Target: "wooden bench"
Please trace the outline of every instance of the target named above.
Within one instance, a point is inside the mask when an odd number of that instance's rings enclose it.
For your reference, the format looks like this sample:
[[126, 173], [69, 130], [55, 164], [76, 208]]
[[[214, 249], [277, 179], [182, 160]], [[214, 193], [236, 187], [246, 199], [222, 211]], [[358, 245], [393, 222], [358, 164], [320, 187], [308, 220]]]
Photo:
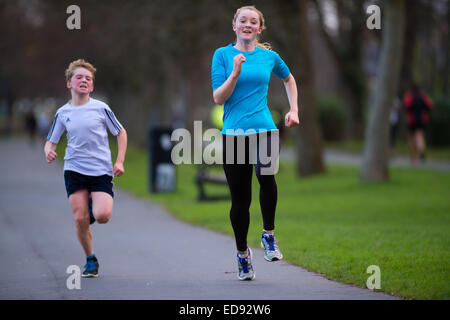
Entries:
[[[200, 165], [199, 168], [198, 173], [196, 177], [196, 183], [198, 187], [199, 191], [198, 200], [201, 201], [208, 201], [229, 199], [230, 198], [229, 194], [227, 181], [224, 173], [209, 172], [207, 168], [212, 166]], [[205, 189], [205, 184], [209, 184], [207, 183], [218, 185], [223, 185], [227, 186], [227, 195], [219, 196], [207, 196]]]

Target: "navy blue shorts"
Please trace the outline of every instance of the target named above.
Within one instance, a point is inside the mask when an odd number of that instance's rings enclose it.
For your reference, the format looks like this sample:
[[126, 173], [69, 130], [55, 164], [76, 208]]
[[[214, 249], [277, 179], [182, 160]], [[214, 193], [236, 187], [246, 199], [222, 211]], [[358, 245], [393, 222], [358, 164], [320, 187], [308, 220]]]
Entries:
[[413, 133], [418, 130], [424, 130], [426, 129], [426, 125], [423, 123], [413, 123], [415, 124], [408, 125], [408, 128], [411, 133]]
[[73, 193], [79, 190], [86, 189], [90, 192], [94, 192], [99, 191], [108, 193], [114, 198], [112, 177], [108, 175], [96, 176], [89, 176], [78, 173], [73, 171], [68, 170], [64, 171], [64, 175], [65, 185], [68, 197]]

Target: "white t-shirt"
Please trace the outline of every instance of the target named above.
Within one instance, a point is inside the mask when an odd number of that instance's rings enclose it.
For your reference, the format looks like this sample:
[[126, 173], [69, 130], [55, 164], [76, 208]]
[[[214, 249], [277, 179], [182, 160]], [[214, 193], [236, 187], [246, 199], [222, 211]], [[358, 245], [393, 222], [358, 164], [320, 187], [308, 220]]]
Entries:
[[65, 130], [67, 133], [67, 146], [64, 159], [64, 170], [69, 170], [77, 172], [81, 174], [92, 176], [109, 175], [113, 177], [111, 157], [106, 127], [115, 137], [123, 127], [118, 121], [112, 111], [106, 103], [92, 98], [85, 104], [80, 106], [71, 105], [69, 102], [57, 110], [48, 134], [47, 140], [53, 143], [57, 144]]

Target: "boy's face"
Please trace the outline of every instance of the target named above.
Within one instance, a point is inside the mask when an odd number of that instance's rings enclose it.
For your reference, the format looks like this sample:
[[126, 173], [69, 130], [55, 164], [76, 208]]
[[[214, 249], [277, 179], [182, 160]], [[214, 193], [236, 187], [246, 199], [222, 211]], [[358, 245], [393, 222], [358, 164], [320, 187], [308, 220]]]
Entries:
[[77, 67], [79, 68], [76, 68], [72, 77], [70, 81], [67, 82], [67, 88], [73, 90], [76, 94], [83, 95], [89, 94], [94, 90], [94, 86], [92, 73], [88, 70], [82, 67]]

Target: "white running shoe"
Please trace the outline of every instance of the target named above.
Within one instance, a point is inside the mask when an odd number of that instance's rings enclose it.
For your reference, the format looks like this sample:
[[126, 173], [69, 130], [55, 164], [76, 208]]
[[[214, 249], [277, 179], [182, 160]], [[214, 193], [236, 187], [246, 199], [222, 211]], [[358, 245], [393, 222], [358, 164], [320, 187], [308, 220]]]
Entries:
[[255, 274], [253, 270], [251, 259], [252, 255], [250, 248], [248, 248], [248, 256], [244, 258], [239, 257], [239, 254], [237, 254], [238, 268], [238, 275], [237, 275], [239, 280], [252, 280], [255, 278]]
[[263, 232], [261, 238], [261, 246], [264, 250], [264, 256], [265, 260], [270, 261], [276, 261], [280, 260], [284, 257], [283, 256], [280, 250], [279, 250], [275, 236], [266, 232]]

